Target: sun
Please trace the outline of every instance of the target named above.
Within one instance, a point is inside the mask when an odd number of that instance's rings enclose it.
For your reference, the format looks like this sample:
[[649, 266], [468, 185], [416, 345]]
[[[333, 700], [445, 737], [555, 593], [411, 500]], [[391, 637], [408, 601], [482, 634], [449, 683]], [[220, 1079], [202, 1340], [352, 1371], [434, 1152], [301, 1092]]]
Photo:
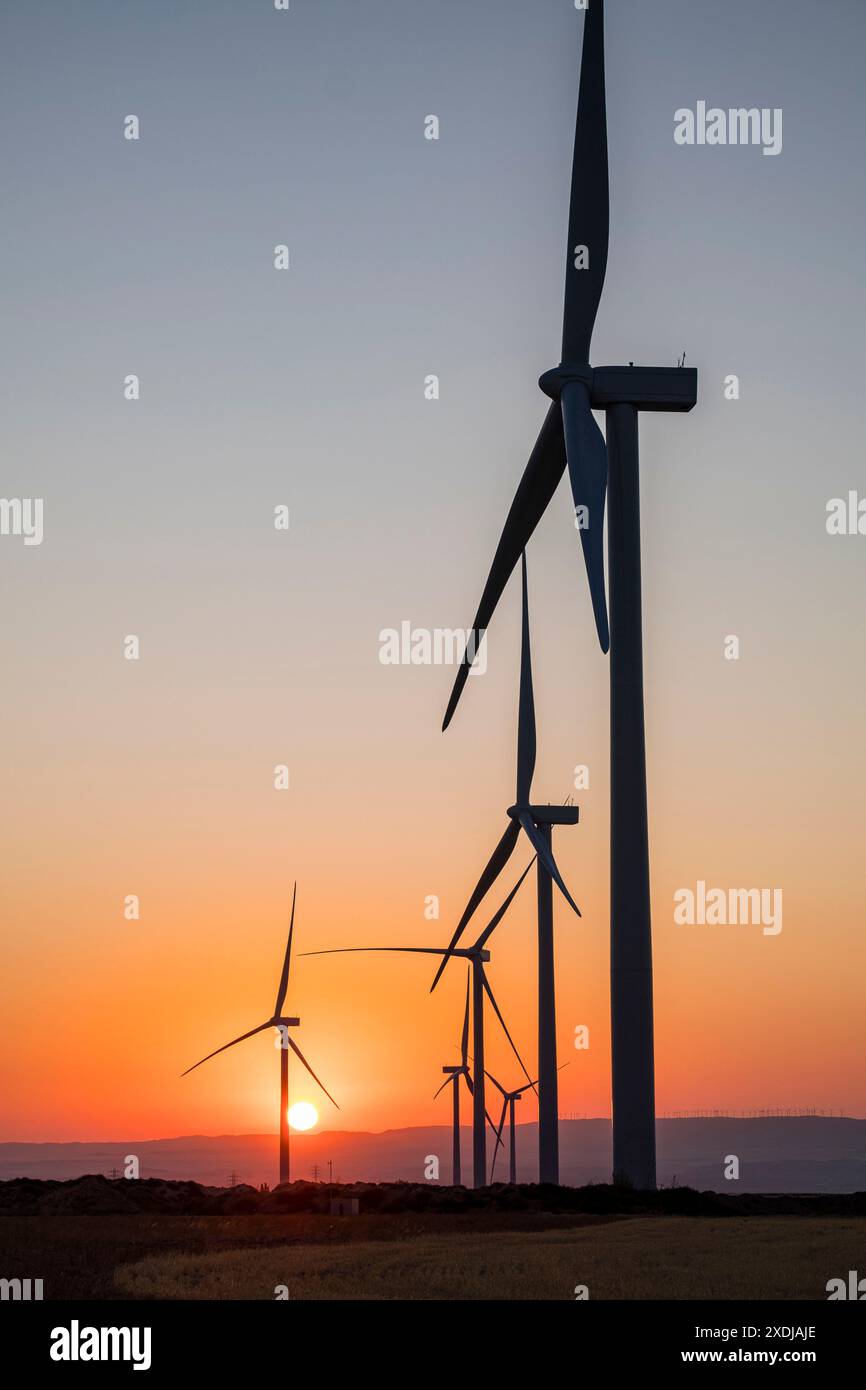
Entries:
[[314, 1105], [306, 1101], [299, 1101], [290, 1106], [288, 1112], [288, 1119], [290, 1124], [295, 1130], [302, 1131], [310, 1130], [319, 1120], [318, 1112]]

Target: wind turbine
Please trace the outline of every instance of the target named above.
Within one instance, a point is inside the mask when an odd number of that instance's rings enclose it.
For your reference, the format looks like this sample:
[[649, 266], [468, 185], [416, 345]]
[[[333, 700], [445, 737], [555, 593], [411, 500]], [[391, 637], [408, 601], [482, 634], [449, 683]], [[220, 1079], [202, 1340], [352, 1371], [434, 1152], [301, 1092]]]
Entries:
[[300, 1018], [281, 1015], [288, 988], [296, 901], [296, 882], [294, 886], [287, 945], [273, 1014], [270, 1018], [248, 1032], [218, 1048], [181, 1074], [185, 1076], [211, 1058], [241, 1042], [271, 1027], [278, 1028], [280, 1035], [280, 1108], [279, 1141], [279, 1180], [280, 1184], [289, 1182], [289, 1136], [288, 1103], [289, 1095], [288, 1050], [291, 1049], [329, 1100], [339, 1109], [338, 1105], [311, 1067], [295, 1042], [290, 1036], [288, 1030], [300, 1025]]
[[468, 1068], [468, 1013], [464, 1026], [464, 1035], [461, 1048], [462, 1064], [453, 1071], [456, 1098], [459, 1074], [465, 1075], [467, 1085], [473, 1099], [473, 1185], [480, 1188], [486, 1184], [486, 1142], [485, 1121], [495, 1130], [485, 1105], [484, 1034], [484, 999], [485, 993], [526, 1078], [530, 1077], [508, 1029], [489, 982], [484, 968], [491, 958], [486, 943], [510, 905], [532, 866], [531, 861], [497, 912], [472, 946], [460, 948], [408, 947], [396, 946], [339, 948], [301, 953], [306, 956], [351, 953], [388, 952], [437, 955], [446, 959], [454, 955], [468, 960], [470, 967], [473, 1045], [472, 1076]]
[[[651, 936], [642, 655], [638, 411], [690, 411], [697, 401], [697, 371], [683, 367], [590, 366], [590, 342], [606, 273], [609, 232], [609, 201], [605, 82], [603, 0], [591, 0], [585, 18], [569, 212], [561, 364], [540, 376], [539, 385], [552, 401], [505, 523], [442, 724], [449, 726], [472, 662], [509, 577], [547, 507], [567, 466], [578, 521], [596, 627], [602, 651], [610, 650], [611, 720], [611, 981], [613, 1146], [614, 1178], [644, 1189], [656, 1187]], [[609, 627], [604, 580], [604, 510], [609, 488], [608, 557], [611, 619]], [[606, 411], [606, 442], [592, 414], [593, 408]]]
[[532, 1088], [537, 1083], [528, 1082], [516, 1090], [507, 1091], [488, 1069], [486, 1075], [502, 1095], [503, 1101], [499, 1124], [496, 1130], [496, 1141], [491, 1168], [490, 1180], [492, 1185], [498, 1149], [502, 1143], [502, 1134], [507, 1112], [509, 1121], [509, 1146], [510, 1168], [509, 1183], [516, 1184], [516, 1150], [515, 1105], [525, 1091]]
[[468, 969], [465, 1008], [461, 1039], [461, 1062], [460, 1066], [444, 1065], [442, 1071], [446, 1074], [446, 1079], [438, 1089], [433, 1097], [434, 1101], [448, 1085], [452, 1085], [453, 1130], [452, 1143], [452, 1183], [455, 1187], [461, 1184], [460, 1103], [460, 1078], [464, 1077], [468, 1089], [472, 1095], [472, 1083], [469, 1073], [468, 1058], [470, 987], [471, 969]]
[[[501, 1136], [507, 1113], [509, 1118], [510, 1162], [510, 1183], [516, 1183], [516, 1154], [515, 1103], [520, 1100], [524, 1092], [530, 1089], [536, 1089], [537, 1081], [530, 1081], [515, 1090], [507, 1091], [488, 1069], [486, 1074], [503, 1096], [503, 1102], [499, 1124], [496, 1130], [496, 1141], [491, 1169], [491, 1184], [493, 1179], [498, 1148], [503, 1145]], [[562, 1070], [568, 1063], [559, 1065], [558, 1070]]]
[[509, 825], [494, 850], [468, 902], [432, 984], [434, 990], [450, 954], [457, 954], [456, 944], [469, 920], [507, 863], [523, 830], [536, 850], [537, 860], [539, 1142], [539, 1177], [542, 1182], [558, 1183], [558, 1107], [553, 916], [553, 882], [577, 915], [581, 915], [564, 882], [552, 854], [552, 826], [577, 824], [580, 815], [577, 807], [532, 804], [531, 787], [536, 758], [536, 729], [531, 660], [526, 559], [524, 552], [521, 557], [522, 591], [522, 625], [517, 753], [517, 795], [515, 805], [508, 808]]

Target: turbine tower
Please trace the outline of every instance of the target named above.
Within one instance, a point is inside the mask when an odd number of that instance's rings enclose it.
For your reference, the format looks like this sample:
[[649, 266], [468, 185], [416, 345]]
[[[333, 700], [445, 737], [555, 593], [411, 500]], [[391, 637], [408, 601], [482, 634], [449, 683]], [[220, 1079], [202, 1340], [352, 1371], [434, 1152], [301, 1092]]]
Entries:
[[[547, 507], [567, 466], [578, 521], [597, 633], [603, 652], [610, 651], [611, 769], [611, 986], [613, 1156], [614, 1177], [642, 1190], [656, 1187], [651, 932], [642, 655], [638, 422], [640, 410], [689, 412], [697, 401], [697, 371], [683, 367], [590, 366], [591, 338], [606, 273], [609, 231], [608, 155], [606, 119], [603, 0], [592, 0], [585, 15], [567, 241], [561, 365], [543, 374], [538, 383], [552, 401], [507, 517], [446, 712], [443, 729], [452, 718], [474, 657], [509, 577]], [[604, 582], [604, 510], [609, 489], [608, 553], [611, 618], [609, 627]], [[606, 442], [592, 414], [593, 409], [606, 411]]]
[[507, 910], [532, 866], [532, 860], [490, 922], [472, 946], [461, 948], [407, 947], [397, 946], [336, 948], [302, 954], [307, 955], [324, 955], [348, 953], [404, 953], [442, 956], [444, 961], [453, 956], [464, 958], [470, 963], [473, 1045], [472, 1076], [468, 1068], [468, 1051], [462, 1048], [463, 1063], [454, 1073], [455, 1096], [458, 1076], [463, 1073], [473, 1101], [473, 1186], [482, 1188], [486, 1183], [486, 1123], [495, 1129], [485, 1105], [484, 1032], [484, 998], [486, 994], [521, 1068], [529, 1081], [529, 1074], [512, 1038], [488, 980], [484, 966], [490, 961], [490, 953], [486, 948], [487, 941]]
[[300, 1018], [281, 1015], [288, 988], [296, 901], [296, 882], [294, 886], [287, 945], [273, 1015], [266, 1021], [255, 1028], [217, 1049], [186, 1070], [182, 1075], [186, 1075], [214, 1056], [270, 1027], [278, 1028], [280, 1037], [280, 1100], [279, 1145], [279, 1183], [286, 1183], [290, 1180], [288, 1103], [289, 1093], [288, 1053], [291, 1049], [329, 1100], [339, 1109], [338, 1105], [315, 1073], [287, 1030], [300, 1025]]
[[552, 826], [578, 824], [578, 807], [532, 804], [531, 787], [536, 758], [536, 728], [531, 659], [526, 558], [522, 553], [522, 624], [517, 755], [517, 802], [508, 809], [509, 824], [489, 860], [469, 900], [430, 988], [435, 988], [450, 954], [456, 954], [456, 945], [468, 921], [509, 860], [523, 829], [536, 851], [537, 879], [538, 981], [539, 1161], [539, 1181], [554, 1183], [559, 1181], [557, 1058], [556, 1033], [553, 913], [553, 886], [554, 882], [578, 917], [580, 912], [563, 880], [552, 854]]

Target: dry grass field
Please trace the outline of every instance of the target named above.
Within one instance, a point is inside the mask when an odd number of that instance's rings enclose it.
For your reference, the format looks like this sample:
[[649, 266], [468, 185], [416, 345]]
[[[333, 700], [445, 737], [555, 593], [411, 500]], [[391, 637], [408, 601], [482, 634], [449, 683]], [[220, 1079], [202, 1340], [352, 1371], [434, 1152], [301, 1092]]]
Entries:
[[864, 1266], [866, 1222], [863, 1218], [700, 1218], [648, 1216], [548, 1229], [423, 1233], [397, 1239], [281, 1244], [199, 1253], [177, 1251], [148, 1257], [115, 1270], [115, 1297], [141, 1299], [274, 1299], [277, 1287], [285, 1285], [292, 1300], [479, 1300], [574, 1299], [577, 1285], [586, 1285], [590, 1299], [772, 1299], [825, 1300], [827, 1280]]
[[385, 1215], [372, 1213], [343, 1219], [312, 1213], [208, 1216], [166, 1214], [146, 1215], [5, 1215], [0, 1218], [0, 1269], [5, 1277], [42, 1277], [46, 1300], [75, 1299], [101, 1300], [129, 1297], [116, 1284], [115, 1271], [148, 1258], [177, 1253], [186, 1257], [241, 1251], [252, 1255], [270, 1248], [290, 1246], [310, 1250], [356, 1244], [410, 1242], [425, 1236], [435, 1238], [457, 1233], [462, 1240], [478, 1233], [536, 1232], [608, 1223], [619, 1218], [610, 1215], [513, 1213], [435, 1214], [410, 1212]]

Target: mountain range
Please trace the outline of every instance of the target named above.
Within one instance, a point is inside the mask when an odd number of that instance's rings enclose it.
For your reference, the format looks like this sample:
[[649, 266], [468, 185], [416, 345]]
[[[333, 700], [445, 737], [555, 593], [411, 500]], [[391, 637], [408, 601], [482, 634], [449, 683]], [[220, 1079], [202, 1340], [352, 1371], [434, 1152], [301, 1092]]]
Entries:
[[[657, 1123], [659, 1184], [717, 1191], [840, 1193], [866, 1190], [866, 1120], [841, 1117], [793, 1116], [789, 1117], [660, 1119]], [[228, 1185], [231, 1179], [255, 1185], [276, 1182], [277, 1135], [193, 1136], [160, 1139], [74, 1142], [0, 1142], [0, 1179], [19, 1177], [66, 1179], [92, 1173], [122, 1174], [127, 1156], [136, 1156], [141, 1178], [187, 1179], [214, 1186]], [[291, 1135], [292, 1178], [369, 1182], [424, 1181], [439, 1160], [439, 1180], [451, 1183], [451, 1132], [448, 1126], [426, 1126], [373, 1133], [335, 1130]], [[573, 1186], [611, 1180], [611, 1127], [608, 1118], [560, 1121], [560, 1182]], [[537, 1177], [537, 1125], [529, 1123], [517, 1126], [518, 1180], [532, 1183]], [[471, 1133], [468, 1125], [462, 1132], [464, 1172], [471, 1170]], [[494, 1176], [501, 1181], [507, 1179], [507, 1157], [500, 1151]], [[739, 1177], [725, 1177], [736, 1168], [732, 1160], [738, 1160]], [[488, 1163], [494, 1150], [491, 1136]]]

